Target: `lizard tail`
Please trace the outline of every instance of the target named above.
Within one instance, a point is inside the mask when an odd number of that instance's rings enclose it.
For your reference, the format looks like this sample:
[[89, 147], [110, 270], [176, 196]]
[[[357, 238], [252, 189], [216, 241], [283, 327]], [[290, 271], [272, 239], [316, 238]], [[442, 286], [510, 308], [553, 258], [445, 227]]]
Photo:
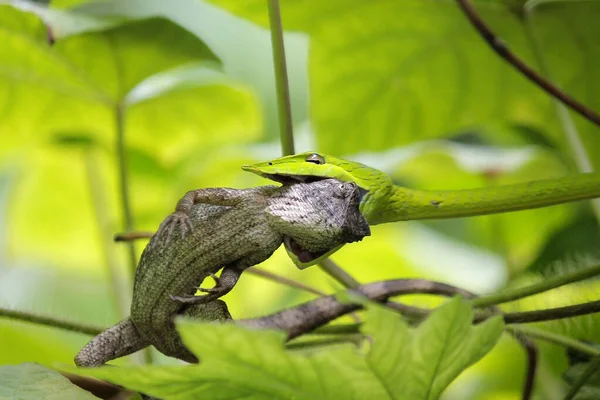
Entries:
[[141, 336], [129, 318], [126, 318], [115, 325], [107, 329], [90, 341], [77, 355], [74, 360], [75, 364], [80, 367], [96, 367], [102, 365], [111, 360], [131, 354], [144, 348], [149, 345]]

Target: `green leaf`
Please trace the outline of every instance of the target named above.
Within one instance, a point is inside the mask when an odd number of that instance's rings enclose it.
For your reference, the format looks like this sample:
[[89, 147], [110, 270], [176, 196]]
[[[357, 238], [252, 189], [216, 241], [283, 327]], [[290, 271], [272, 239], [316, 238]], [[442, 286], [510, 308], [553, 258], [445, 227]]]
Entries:
[[445, 387], [464, 369], [478, 360], [492, 348], [502, 333], [503, 325], [501, 319], [495, 318], [473, 327], [471, 309], [464, 300], [454, 299], [437, 311], [417, 329], [410, 329], [398, 315], [375, 305], [369, 305], [364, 332], [371, 336], [373, 345], [366, 357], [349, 345], [338, 345], [323, 349], [314, 349], [309, 353], [285, 350], [283, 345], [285, 336], [283, 332], [250, 330], [231, 324], [213, 325], [187, 321], [179, 323], [179, 327], [184, 344], [203, 361], [198, 365], [183, 367], [140, 367], [117, 369], [111, 368], [68, 370], [75, 373], [99, 378], [156, 396], [177, 399], [226, 399], [242, 397], [253, 399], [281, 398], [310, 399], [361, 399], [365, 398], [426, 400], [438, 398]]
[[332, 398], [361, 399], [369, 392], [376, 398], [386, 399], [385, 393], [370, 373], [365, 362], [351, 346], [341, 346], [333, 350], [314, 353], [310, 356], [284, 351], [283, 344], [285, 335], [281, 332], [267, 331], [251, 331], [231, 324], [213, 325], [183, 322], [179, 325], [184, 342], [194, 353], [202, 355], [202, 362], [198, 365], [183, 367], [146, 367], [114, 369], [106, 368], [85, 370], [68, 369], [80, 375], [92, 376], [121, 384], [133, 389], [157, 396], [172, 399], [233, 399], [242, 397], [252, 399], [293, 398], [297, 399]]
[[[75, 149], [68, 155], [56, 153], [56, 147], [49, 148], [47, 144], [63, 133], [84, 135], [107, 153], [99, 154], [99, 175], [103, 177], [117, 176], [109, 166], [114, 165], [115, 120], [118, 107], [125, 103], [126, 146], [148, 154], [168, 170], [182, 158], [202, 149], [207, 152], [216, 144], [253, 140], [262, 135], [260, 113], [253, 94], [245, 87], [230, 84], [231, 80], [215, 72], [216, 58], [204, 43], [184, 29], [164, 19], [154, 18], [126, 23], [106, 30], [61, 38], [51, 46], [47, 42], [45, 26], [36, 15], [2, 4], [0, 8], [0, 106], [0, 156], [9, 155], [14, 162], [21, 162], [29, 173], [22, 175], [10, 206], [12, 231], [9, 240], [10, 253], [16, 256], [43, 254], [59, 265], [93, 265], [99, 261], [95, 219], [90, 205], [83, 160]], [[132, 202], [136, 210], [146, 212], [166, 211], [167, 197], [134, 175], [132, 192], [145, 192], [146, 196], [133, 196]], [[116, 182], [106, 177], [107, 210], [117, 210]], [[158, 187], [162, 191], [178, 183], [172, 176]], [[83, 207], [62, 207], [67, 197]], [[64, 251], [64, 243], [75, 243], [68, 257]], [[41, 203], [33, 193], [51, 193]], [[156, 203], [148, 205], [148, 192], [153, 192]], [[121, 220], [118, 216], [109, 215], [111, 221]], [[153, 227], [160, 220], [157, 214]], [[63, 23], [69, 15], [64, 13]]]
[[0, 366], [0, 397], [4, 400], [35, 400], [39, 399], [52, 400], [72, 399], [73, 400], [92, 400], [97, 398], [88, 392], [75, 386], [67, 379], [57, 372], [33, 363], [25, 363], [18, 365], [6, 365]]
[[[586, 382], [580, 389], [572, 400], [594, 400], [600, 398], [600, 369], [596, 369], [596, 371], [590, 376]], [[586, 373], [591, 363], [579, 363], [569, 368], [565, 373], [564, 379], [571, 385], [578, 381], [582, 375]]]
[[390, 311], [378, 306], [371, 306], [367, 313], [367, 320], [362, 331], [374, 336], [373, 347], [367, 358], [369, 365], [382, 381], [388, 392], [392, 394], [392, 398], [421, 399], [438, 399], [445, 388], [465, 369], [480, 359], [495, 346], [503, 330], [503, 321], [498, 317], [472, 327], [473, 312], [468, 303], [460, 298], [455, 298], [438, 309], [415, 330], [408, 330], [403, 322]]
[[[549, 97], [493, 52], [472, 27], [455, 2], [430, 0], [370, 1], [366, 0], [298, 1], [281, 1], [284, 29], [306, 31], [311, 37], [309, 67], [310, 74], [311, 114], [321, 150], [338, 154], [383, 149], [429, 138], [444, 137], [463, 130], [505, 123], [515, 124], [544, 132], [552, 144], [557, 144], [568, 154], [554, 106]], [[600, 15], [600, 1], [559, 1], [534, 2], [492, 1], [475, 1], [480, 16], [518, 56], [568, 93], [593, 109], [600, 110], [600, 98], [594, 94], [600, 90], [600, 48], [596, 45], [600, 27], [594, 23]], [[210, 0], [216, 4], [265, 27], [269, 24], [263, 1]], [[600, 160], [600, 135], [597, 127], [577, 116], [573, 117], [596, 161]], [[344, 140], [340, 141], [339, 132], [344, 132]]]
[[[5, 44], [0, 50], [0, 107], [4, 114], [0, 137], [27, 135], [37, 139], [47, 132], [72, 131], [90, 132], [95, 134], [113, 131], [115, 110], [132, 90], [152, 76], [181, 65], [202, 61], [218, 62], [216, 57], [207, 46], [193, 35], [169, 21], [157, 18], [129, 22], [104, 31], [81, 34], [59, 40], [52, 46], [47, 45], [45, 26], [33, 14], [21, 12], [9, 6], [0, 5], [0, 38]], [[194, 92], [198, 85], [189, 78], [187, 86], [177, 82], [178, 91], [184, 86]], [[219, 78], [218, 84], [223, 86], [223, 79]], [[202, 86], [209, 86], [205, 78]], [[112, 135], [103, 138], [113, 140]], [[144, 135], [147, 141], [147, 130]]]
[[[75, 7], [71, 10], [79, 16], [97, 17], [101, 20], [119, 18], [137, 19], [161, 16], [169, 19], [193, 34], [209, 45], [222, 61], [224, 70], [229, 77], [250, 87], [260, 100], [264, 117], [264, 130], [267, 137], [274, 138], [278, 135], [278, 122], [270, 35], [266, 29], [248, 23], [203, 1], [191, 0], [181, 0], [166, 2], [159, 0], [111, 0], [93, 1], [85, 0], [65, 1], [61, 0], [52, 2], [57, 7]], [[285, 38], [287, 60], [294, 124], [303, 123], [308, 117], [307, 59], [308, 47], [306, 35], [295, 33], [286, 33]], [[266, 10], [266, 4], [259, 5]]]
[[[548, 237], [545, 246], [542, 248], [537, 257], [528, 268], [528, 272], [540, 273], [546, 277], [555, 275], [565, 272], [564, 264], [573, 267], [582, 268], [586, 266], [585, 262], [576, 263], [571, 262], [575, 259], [586, 257], [598, 259], [600, 255], [600, 250], [598, 246], [600, 242], [600, 230], [596, 218], [590, 211], [586, 210], [585, 212], [580, 212], [574, 220], [560, 230]], [[562, 264], [560, 268], [556, 268], [557, 263]]]

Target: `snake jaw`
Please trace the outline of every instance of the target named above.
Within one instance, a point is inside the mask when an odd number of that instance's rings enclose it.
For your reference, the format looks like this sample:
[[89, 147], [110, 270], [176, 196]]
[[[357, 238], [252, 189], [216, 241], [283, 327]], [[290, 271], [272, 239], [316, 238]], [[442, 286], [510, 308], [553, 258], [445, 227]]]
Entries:
[[283, 174], [277, 173], [279, 174], [273, 174], [261, 173], [262, 177], [284, 184], [291, 184], [299, 182], [304, 183], [309, 183], [326, 179], [329, 179], [326, 177], [322, 177], [307, 175], [289, 175]]
[[287, 251], [295, 255], [301, 263], [309, 263], [323, 256], [328, 251], [315, 252], [311, 252], [302, 248], [294, 239], [286, 235], [284, 238], [284, 245]]
[[[291, 184], [300, 182], [303, 183], [309, 183], [323, 180], [328, 179], [332, 179], [329, 177], [325, 177], [309, 175], [302, 175], [290, 174], [290, 175], [279, 173], [276, 174], [260, 173], [261, 176], [267, 179], [283, 184]], [[360, 203], [368, 192], [368, 190], [357, 185], [359, 192], [359, 201]]]

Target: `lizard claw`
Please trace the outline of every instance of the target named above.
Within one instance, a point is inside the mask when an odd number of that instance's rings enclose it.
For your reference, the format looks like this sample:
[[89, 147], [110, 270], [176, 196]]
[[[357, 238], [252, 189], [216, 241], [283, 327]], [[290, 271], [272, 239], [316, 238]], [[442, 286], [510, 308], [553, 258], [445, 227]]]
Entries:
[[[162, 239], [165, 245], [169, 244], [172, 238], [175, 227], [179, 226], [181, 238], [183, 240], [187, 234], [193, 232], [193, 225], [192, 225], [188, 215], [184, 212], [176, 211], [168, 216], [160, 225], [158, 230], [156, 234], [157, 239]], [[155, 245], [160, 240], [156, 240], [153, 244]]]
[[170, 299], [174, 301], [186, 304], [199, 304], [208, 302], [220, 297], [223, 293], [224, 289], [222, 285], [219, 277], [213, 273], [208, 274], [215, 282], [215, 286], [207, 289], [200, 287], [196, 289], [209, 294], [201, 296], [189, 295], [185, 295], [179, 296], [173, 295], [169, 295]]
[[214, 288], [210, 288], [206, 289], [207, 288], [198, 287], [197, 290], [207, 293], [218, 293], [222, 290], [220, 278], [215, 274], [213, 273], [209, 273], [209, 276], [214, 280], [215, 284]]
[[175, 296], [177, 295], [169, 295], [170, 299], [174, 301], [185, 304], [197, 304], [206, 303], [216, 298], [212, 295], [197, 296], [191, 295]]

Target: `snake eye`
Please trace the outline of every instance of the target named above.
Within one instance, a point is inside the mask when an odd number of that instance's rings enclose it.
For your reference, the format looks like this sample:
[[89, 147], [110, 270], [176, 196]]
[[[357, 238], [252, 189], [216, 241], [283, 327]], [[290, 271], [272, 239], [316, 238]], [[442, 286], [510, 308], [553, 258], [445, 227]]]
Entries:
[[307, 162], [313, 163], [315, 164], [320, 165], [325, 163], [325, 159], [321, 155], [314, 153], [309, 155], [308, 155], [305, 160]]

